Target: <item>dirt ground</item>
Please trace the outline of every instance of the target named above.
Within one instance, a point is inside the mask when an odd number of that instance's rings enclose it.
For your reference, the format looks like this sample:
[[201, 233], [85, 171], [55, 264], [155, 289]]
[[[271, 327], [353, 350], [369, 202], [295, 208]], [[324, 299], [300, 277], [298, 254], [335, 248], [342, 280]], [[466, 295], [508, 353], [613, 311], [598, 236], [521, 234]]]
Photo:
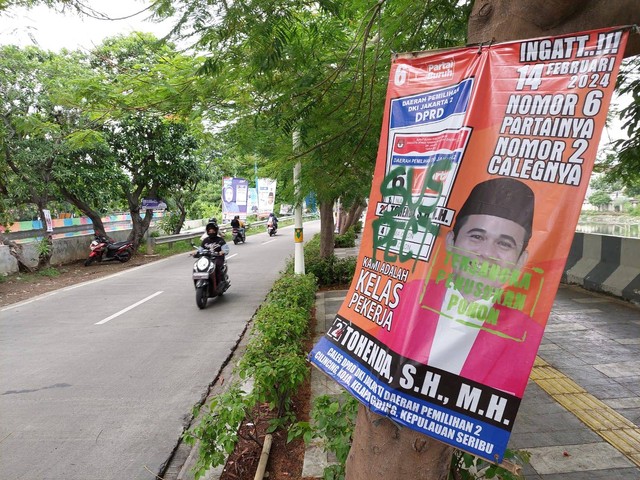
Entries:
[[[55, 267], [61, 274], [54, 277], [48, 277], [30, 274], [18, 274], [10, 275], [0, 282], [0, 308], [33, 298], [51, 291], [113, 274], [155, 261], [162, 257], [137, 255], [127, 263], [111, 262], [103, 264], [94, 264], [86, 268], [82, 261], [67, 265]], [[299, 439], [286, 444], [287, 432], [282, 431], [274, 434], [268, 463], [265, 478], [295, 480], [313, 480], [301, 477], [305, 449], [304, 443]], [[226, 465], [221, 480], [253, 480], [261, 453], [261, 447], [251, 440], [240, 440]], [[293, 400], [293, 407], [299, 421], [308, 420], [310, 401], [310, 388], [308, 380]], [[259, 440], [263, 441], [269, 417], [269, 413], [261, 406], [255, 416], [260, 420], [255, 422]], [[311, 348], [310, 341], [307, 348]], [[248, 437], [244, 431], [243, 436]]]

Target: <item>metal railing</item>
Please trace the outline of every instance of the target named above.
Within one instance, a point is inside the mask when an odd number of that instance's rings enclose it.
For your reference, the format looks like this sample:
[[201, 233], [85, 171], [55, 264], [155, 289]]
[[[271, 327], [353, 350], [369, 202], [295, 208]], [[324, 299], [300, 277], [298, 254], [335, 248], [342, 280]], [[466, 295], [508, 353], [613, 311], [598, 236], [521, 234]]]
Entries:
[[[173, 245], [173, 244], [181, 241], [199, 239], [204, 232], [204, 226], [203, 228], [179, 234], [153, 237], [150, 234], [147, 238], [147, 254], [153, 254], [156, 245], [164, 244]], [[267, 225], [268, 220], [264, 220], [245, 224], [245, 228], [247, 231], [251, 228]], [[232, 227], [228, 224], [219, 225], [219, 233], [224, 234], [231, 231]], [[293, 216], [280, 217], [277, 221], [282, 222], [295, 219], [294, 215]], [[309, 214], [307, 215], [303, 215], [303, 218], [310, 218], [318, 216], [314, 214]]]

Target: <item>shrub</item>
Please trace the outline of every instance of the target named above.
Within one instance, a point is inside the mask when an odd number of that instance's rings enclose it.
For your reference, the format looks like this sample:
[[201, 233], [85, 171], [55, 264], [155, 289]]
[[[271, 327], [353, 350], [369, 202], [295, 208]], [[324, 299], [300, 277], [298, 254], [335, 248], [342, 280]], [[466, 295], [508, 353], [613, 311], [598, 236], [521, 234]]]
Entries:
[[346, 285], [350, 283], [355, 272], [356, 261], [356, 257], [339, 258], [334, 255], [327, 258], [318, 258], [305, 263], [305, 271], [317, 276], [319, 286], [325, 286]]
[[178, 231], [178, 227], [182, 227], [182, 223], [179, 215], [168, 213], [159, 220], [158, 225], [161, 230], [167, 235], [171, 235]]
[[258, 334], [267, 339], [275, 346], [283, 344], [299, 342], [305, 337], [308, 331], [308, 326], [309, 310], [302, 307], [297, 307], [286, 309], [281, 308], [278, 304], [272, 303], [268, 303], [256, 313], [254, 328], [254, 333]]
[[[320, 236], [317, 234], [304, 245], [305, 268], [305, 272], [312, 275], [316, 278], [318, 286], [327, 286], [346, 285], [350, 283], [355, 272], [356, 257], [349, 257], [342, 259], [332, 255], [327, 258], [320, 258]], [[292, 274], [294, 268], [294, 263], [291, 259], [287, 265], [285, 271]]]
[[355, 242], [356, 236], [355, 228], [352, 226], [343, 234], [336, 235], [334, 239], [334, 248], [350, 248], [355, 246]]
[[310, 291], [316, 292], [316, 278], [311, 275], [298, 275], [291, 273], [286, 273], [275, 282], [273, 287], [267, 297], [267, 302], [277, 304], [282, 307], [301, 307], [308, 311], [313, 307], [315, 300], [315, 295], [309, 295]]
[[247, 394], [236, 383], [232, 384], [228, 391], [213, 400], [198, 425], [184, 434], [185, 441], [191, 445], [200, 440], [199, 458], [194, 470], [195, 478], [199, 478], [210, 468], [224, 463], [226, 454], [231, 453], [237, 441], [238, 426], [250, 413], [257, 404], [268, 403], [271, 409], [276, 411], [277, 417], [270, 423], [269, 432], [289, 424], [295, 419], [295, 415], [290, 409], [292, 394], [298, 390], [309, 374], [309, 369], [303, 345], [309, 327], [310, 313], [315, 302], [316, 280], [313, 275], [301, 275], [285, 274], [275, 282], [265, 302], [256, 315], [247, 348], [235, 371], [242, 380], [252, 380], [253, 385], [251, 393]]

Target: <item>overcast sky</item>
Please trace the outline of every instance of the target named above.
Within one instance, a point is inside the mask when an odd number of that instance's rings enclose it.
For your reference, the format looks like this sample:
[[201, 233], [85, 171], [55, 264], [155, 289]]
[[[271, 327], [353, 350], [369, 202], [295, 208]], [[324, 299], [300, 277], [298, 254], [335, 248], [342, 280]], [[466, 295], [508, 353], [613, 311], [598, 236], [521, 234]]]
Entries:
[[[159, 24], [144, 20], [149, 16], [149, 12], [143, 12], [130, 18], [112, 21], [81, 17], [70, 11], [63, 15], [42, 5], [32, 9], [18, 8], [11, 8], [0, 13], [0, 44], [12, 44], [22, 46], [37, 44], [40, 48], [56, 51], [65, 48], [72, 50], [80, 48], [89, 49], [98, 44], [106, 37], [138, 31], [150, 32], [160, 37], [168, 33], [172, 25], [170, 21]], [[89, 0], [88, 5], [112, 18], [128, 17], [142, 11], [148, 6], [149, 2], [128, 0]]]

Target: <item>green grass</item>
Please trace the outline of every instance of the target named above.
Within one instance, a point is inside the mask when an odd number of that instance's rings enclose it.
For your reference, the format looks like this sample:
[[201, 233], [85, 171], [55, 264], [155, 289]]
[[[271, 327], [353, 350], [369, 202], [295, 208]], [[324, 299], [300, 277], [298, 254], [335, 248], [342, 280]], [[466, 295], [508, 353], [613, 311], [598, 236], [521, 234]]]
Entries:
[[62, 272], [59, 268], [53, 267], [49, 267], [40, 271], [32, 272], [23, 272], [15, 273], [7, 275], [0, 275], [0, 283], [10, 281], [16, 281], [26, 283], [31, 283], [36, 282], [40, 280], [44, 277], [49, 278], [54, 278], [60, 276]]
[[[155, 245], [154, 250], [154, 255], [162, 257], [167, 257], [172, 256], [176, 254], [193, 251], [194, 249], [189, 240], [184, 240], [171, 244], [165, 244]], [[137, 254], [145, 255], [147, 250], [146, 248], [146, 244], [141, 244], [138, 249]], [[200, 242], [196, 239], [192, 241], [198, 246]]]

